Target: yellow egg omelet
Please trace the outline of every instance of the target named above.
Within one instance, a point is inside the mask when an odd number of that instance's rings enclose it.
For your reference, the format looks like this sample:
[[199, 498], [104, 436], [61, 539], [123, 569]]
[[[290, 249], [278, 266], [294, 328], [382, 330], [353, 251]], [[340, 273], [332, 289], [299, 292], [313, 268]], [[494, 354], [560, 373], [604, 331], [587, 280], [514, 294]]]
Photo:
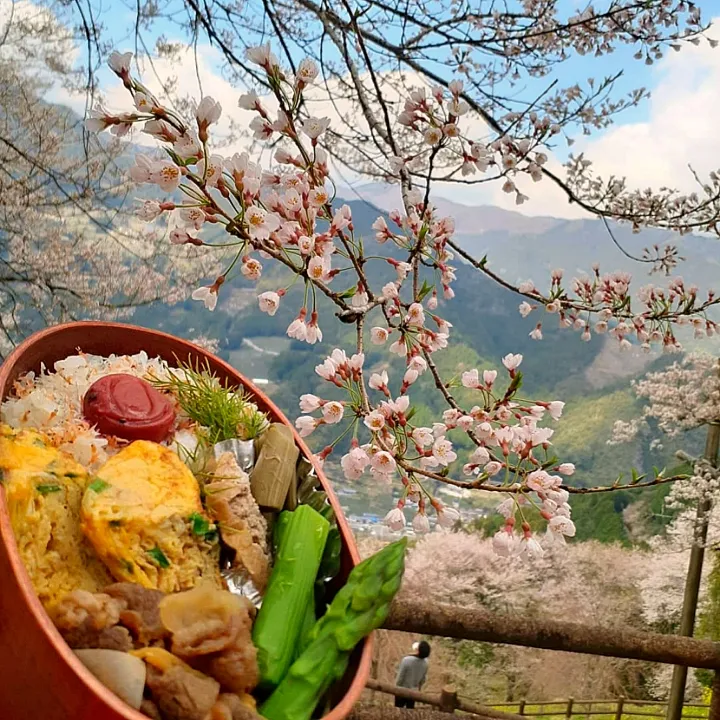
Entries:
[[80, 506], [89, 478], [85, 469], [66, 454], [50, 446], [42, 434], [29, 430], [13, 431], [6, 426], [0, 426], [0, 471], [3, 481], [10, 518], [20, 555], [41, 602], [48, 606], [70, 591], [80, 589], [96, 593], [112, 581], [111, 575], [97, 557], [80, 529]]
[[205, 534], [195, 534], [192, 518], [205, 519], [198, 482], [192, 473], [176, 454], [166, 447], [147, 441], [135, 441], [111, 458], [99, 469], [95, 478], [89, 483], [82, 502], [81, 517], [83, 531], [116, 580], [133, 582], [168, 593], [191, 589], [201, 578], [222, 586], [219, 570], [219, 545], [208, 541]]

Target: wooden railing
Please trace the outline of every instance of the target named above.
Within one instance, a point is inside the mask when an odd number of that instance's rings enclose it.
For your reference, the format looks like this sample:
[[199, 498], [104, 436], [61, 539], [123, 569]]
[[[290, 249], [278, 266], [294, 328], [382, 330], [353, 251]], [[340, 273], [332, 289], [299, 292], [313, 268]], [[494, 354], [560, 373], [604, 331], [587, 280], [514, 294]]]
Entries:
[[[605, 700], [577, 700], [570, 698], [566, 700], [547, 702], [531, 702], [523, 700], [518, 703], [493, 703], [494, 708], [529, 717], [560, 718], [580, 718], [594, 716], [604, 716], [609, 720], [620, 720], [625, 717], [665, 718], [668, 702], [630, 699], [621, 698]], [[709, 704], [699, 704], [685, 703], [683, 707], [683, 718], [688, 719], [707, 720], [709, 712]]]
[[[419, 705], [438, 708], [443, 716], [457, 711], [492, 720], [520, 720], [524, 718], [544, 718], [548, 720], [579, 720], [599, 715], [608, 720], [622, 720], [626, 718], [642, 717], [662, 720], [666, 713], [667, 702], [620, 698], [605, 700], [576, 700], [572, 697], [565, 700], [534, 702], [522, 701], [515, 703], [494, 703], [490, 706], [478, 704], [458, 694], [454, 687], [446, 686], [439, 694], [425, 693], [398, 687], [372, 679], [367, 684], [367, 689], [397, 697], [413, 700]], [[395, 715], [395, 709], [365, 704], [360, 707], [360, 714], [354, 713], [352, 717], [381, 719]], [[682, 717], [687, 720], [708, 720], [710, 705], [684, 703]], [[426, 710], [422, 717], [432, 718], [435, 713], [428, 715]], [[408, 717], [407, 712], [400, 717]]]
[[[683, 713], [684, 718], [696, 717], [709, 720], [720, 720], [720, 643], [683, 636], [646, 632], [628, 627], [605, 628], [558, 620], [529, 618], [525, 616], [493, 613], [483, 609], [472, 609], [426, 602], [403, 601], [395, 603], [385, 624], [386, 629], [408, 633], [522, 646], [561, 651], [648, 661], [686, 667], [715, 670], [711, 699], [707, 712], [699, 715], [689, 712], [695, 707], [687, 704]], [[444, 720], [448, 713], [459, 711], [490, 720], [518, 720], [532, 716], [576, 718], [583, 715], [608, 715], [608, 720], [639, 716], [661, 718], [661, 712], [645, 712], [637, 708], [639, 703], [628, 701], [614, 701], [614, 711], [576, 712], [582, 702], [564, 701], [564, 709], [556, 713], [531, 713], [526, 705], [515, 713], [470, 702], [458, 696], [452, 688], [433, 696], [397, 688], [395, 694], [438, 709], [407, 710], [384, 706], [360, 704], [351, 713], [349, 720]], [[642, 706], [664, 705], [642, 702]]]

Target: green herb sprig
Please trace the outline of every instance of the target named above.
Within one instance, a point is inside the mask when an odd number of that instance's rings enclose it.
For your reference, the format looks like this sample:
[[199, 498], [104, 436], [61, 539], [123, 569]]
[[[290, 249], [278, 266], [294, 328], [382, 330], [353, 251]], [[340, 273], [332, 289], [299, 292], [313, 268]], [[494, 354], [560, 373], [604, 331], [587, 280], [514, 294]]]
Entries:
[[240, 390], [228, 387], [227, 381], [224, 385], [211, 370], [207, 361], [202, 368], [198, 360], [195, 364], [178, 362], [179, 373], [171, 370], [169, 378], [165, 380], [150, 377], [150, 381], [157, 389], [167, 391], [174, 395], [182, 411], [192, 420], [208, 430], [208, 441], [212, 445], [222, 441], [237, 438], [245, 440], [254, 439], [264, 430], [268, 422], [266, 416], [253, 408], [247, 394]]

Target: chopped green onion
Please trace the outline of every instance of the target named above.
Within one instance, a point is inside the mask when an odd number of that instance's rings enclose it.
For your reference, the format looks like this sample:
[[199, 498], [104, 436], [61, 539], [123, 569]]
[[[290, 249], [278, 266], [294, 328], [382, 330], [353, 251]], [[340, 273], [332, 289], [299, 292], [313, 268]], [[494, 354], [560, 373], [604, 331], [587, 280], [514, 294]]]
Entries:
[[211, 529], [205, 534], [204, 539], [206, 542], [213, 543], [218, 540], [218, 533], [217, 529]]
[[95, 493], [99, 493], [111, 487], [111, 485], [103, 480], [99, 478], [95, 480], [88, 486], [90, 490], [94, 491]]
[[210, 529], [210, 524], [208, 520], [198, 513], [193, 513], [189, 518], [193, 534], [199, 536], [206, 535]]
[[147, 551], [148, 556], [162, 569], [166, 569], [170, 567], [170, 563], [166, 556], [160, 548], [156, 546], [156, 547], [151, 549]]
[[62, 489], [58, 484], [42, 484], [36, 486], [36, 490], [42, 495], [44, 496], [51, 493], [58, 492]]

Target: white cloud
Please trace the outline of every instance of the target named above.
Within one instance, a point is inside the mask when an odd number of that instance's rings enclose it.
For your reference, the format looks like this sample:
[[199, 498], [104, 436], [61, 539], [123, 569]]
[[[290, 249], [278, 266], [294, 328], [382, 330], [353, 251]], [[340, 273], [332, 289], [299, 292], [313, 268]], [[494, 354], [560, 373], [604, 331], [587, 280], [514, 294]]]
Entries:
[[[587, 141], [579, 141], [571, 148], [575, 153], [584, 152], [593, 163], [593, 170], [601, 176], [617, 175], [627, 177], [629, 187], [672, 187], [688, 193], [697, 187], [688, 165], [692, 166], [703, 179], [709, 171], [720, 168], [720, 134], [716, 120], [720, 112], [720, 50], [714, 50], [704, 41], [698, 47], [686, 44], [680, 53], [671, 52], [658, 65], [654, 73], [655, 82], [649, 102], [647, 120], [617, 125]], [[566, 197], [545, 179], [540, 184], [524, 183], [521, 187], [532, 199], [517, 210], [527, 214], [563, 217], [579, 217], [582, 213], [569, 206]], [[513, 209], [512, 199], [504, 198], [499, 188], [494, 188], [491, 203]], [[461, 190], [455, 197], [466, 203], [470, 194]]]

